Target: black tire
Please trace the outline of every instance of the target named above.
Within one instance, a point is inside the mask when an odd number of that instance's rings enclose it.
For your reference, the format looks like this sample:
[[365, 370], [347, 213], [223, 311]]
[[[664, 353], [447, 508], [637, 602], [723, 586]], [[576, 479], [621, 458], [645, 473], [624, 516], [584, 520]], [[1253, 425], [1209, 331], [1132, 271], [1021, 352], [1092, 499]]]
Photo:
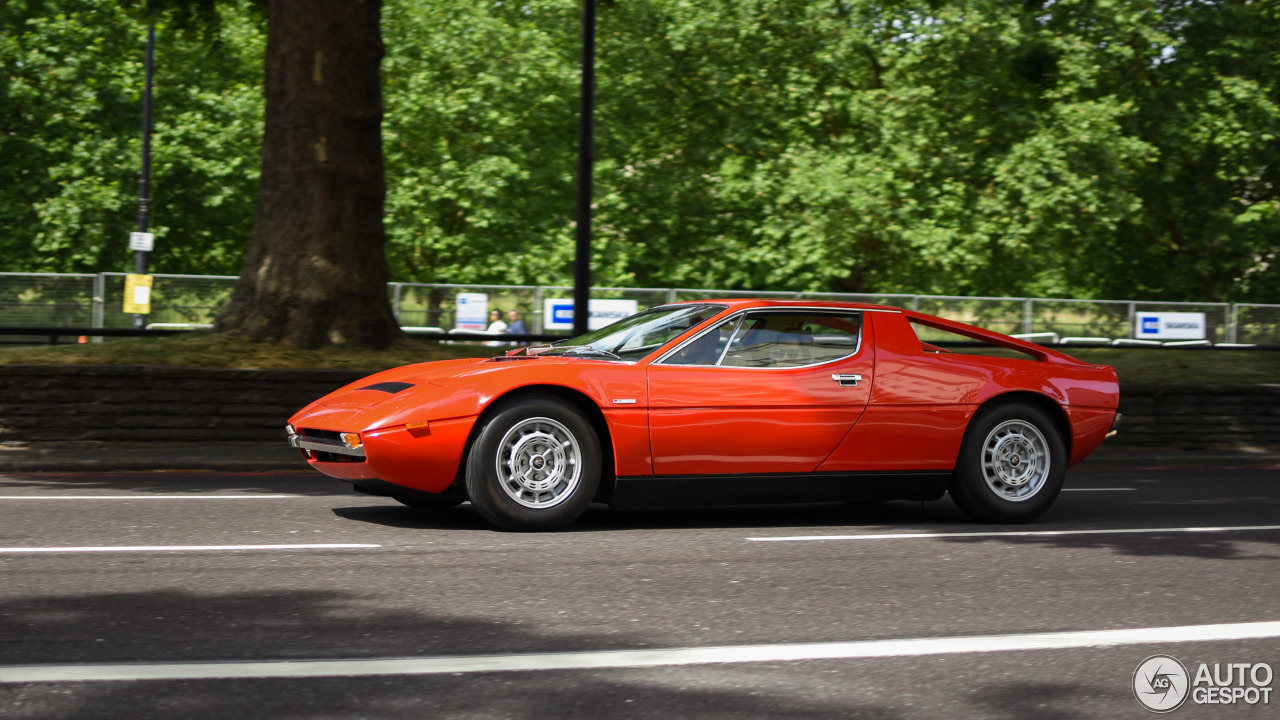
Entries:
[[524, 531], [540, 531], [557, 529], [573, 521], [586, 510], [598, 488], [601, 474], [601, 445], [593, 426], [579, 410], [557, 398], [539, 395], [519, 398], [503, 406], [485, 421], [478, 433], [466, 461], [466, 488], [472, 503], [483, 517], [502, 528]]
[[967, 429], [949, 491], [957, 506], [974, 520], [991, 523], [1022, 523], [1034, 520], [1050, 508], [1060, 492], [1065, 478], [1067, 457], [1066, 446], [1057, 425], [1039, 408], [1020, 402], [1008, 402], [981, 409], [971, 421]]

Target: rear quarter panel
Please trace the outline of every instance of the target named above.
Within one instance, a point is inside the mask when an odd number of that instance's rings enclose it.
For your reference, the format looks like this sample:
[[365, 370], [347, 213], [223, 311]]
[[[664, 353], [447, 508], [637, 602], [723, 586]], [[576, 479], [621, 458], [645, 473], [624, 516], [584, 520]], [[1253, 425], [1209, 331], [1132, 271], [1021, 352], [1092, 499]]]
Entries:
[[870, 402], [860, 421], [820, 469], [826, 471], [870, 471], [953, 470], [969, 422], [981, 405], [1008, 393], [1032, 393], [1053, 402], [1062, 412], [1070, 428], [1068, 465], [1076, 464], [1096, 448], [1110, 427], [1118, 401], [1118, 386], [1113, 369], [1065, 360], [1051, 361], [946, 353], [926, 353], [904, 314], [876, 313], [871, 315], [876, 328], [877, 352]]

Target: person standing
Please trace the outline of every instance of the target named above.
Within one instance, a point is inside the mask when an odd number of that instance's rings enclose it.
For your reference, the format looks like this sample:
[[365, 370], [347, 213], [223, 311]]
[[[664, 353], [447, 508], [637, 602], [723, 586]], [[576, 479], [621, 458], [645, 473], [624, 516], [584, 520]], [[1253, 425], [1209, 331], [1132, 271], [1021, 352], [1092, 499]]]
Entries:
[[507, 323], [503, 321], [501, 309], [494, 309], [489, 312], [489, 323], [486, 332], [493, 334], [499, 334], [507, 331]]
[[[489, 324], [485, 332], [492, 334], [501, 334], [507, 332], [507, 323], [503, 321], [501, 309], [494, 309], [489, 312]], [[500, 346], [504, 343], [497, 341], [487, 341], [483, 344], [487, 346]]]
[[527, 334], [527, 330], [524, 321], [519, 318], [519, 314], [517, 310], [513, 309], [507, 312], [507, 328], [505, 332], [509, 334]]

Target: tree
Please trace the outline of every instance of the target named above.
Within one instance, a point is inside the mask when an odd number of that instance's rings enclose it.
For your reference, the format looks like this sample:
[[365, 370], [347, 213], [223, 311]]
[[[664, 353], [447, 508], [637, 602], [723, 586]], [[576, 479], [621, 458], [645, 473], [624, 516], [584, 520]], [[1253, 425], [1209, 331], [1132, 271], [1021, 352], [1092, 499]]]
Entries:
[[[216, 330], [258, 341], [286, 341], [298, 348], [315, 348], [330, 342], [377, 348], [385, 347], [400, 333], [385, 288], [389, 280], [383, 213], [385, 194], [381, 133], [382, 111], [380, 64], [383, 55], [380, 22], [382, 0], [308, 0], [266, 0], [265, 115], [260, 183], [250, 242], [233, 296], [216, 320]], [[149, 14], [170, 14], [178, 25], [217, 25], [216, 0], [145, 0], [143, 10]]]
[[381, 1], [349, 2], [345, 0], [268, 1], [265, 94], [266, 107], [261, 178], [251, 241], [233, 298], [217, 319], [216, 329], [261, 341], [287, 340], [296, 347], [313, 348], [330, 342], [377, 348], [386, 347], [399, 332], [387, 295], [386, 237], [382, 219], [385, 193], [381, 139], [382, 105], [379, 67], [383, 52], [379, 27]]
[[[630, 0], [600, 4], [594, 276], [599, 284], [772, 290], [1276, 301], [1280, 277], [1280, 4], [1259, 0], [740, 0]], [[337, 198], [366, 209], [378, 202], [377, 171], [328, 153], [328, 164], [314, 160], [321, 137], [357, 153], [357, 144], [321, 127], [320, 116], [352, 119], [378, 102], [375, 95], [325, 105], [303, 89], [332, 93], [333, 43], [343, 43], [354, 24], [328, 36], [272, 17], [269, 33], [296, 36], [263, 52], [261, 22], [247, 7], [286, 8], [260, 0], [13, 0], [0, 6], [0, 242], [7, 270], [121, 270], [136, 178], [137, 93], [141, 32], [120, 7], [151, 7], [171, 24], [162, 30], [155, 157], [157, 270], [229, 274], [241, 267], [260, 159], [269, 161], [239, 304], [251, 321], [234, 327], [251, 336], [307, 343], [350, 338], [353, 330], [307, 319], [349, 317], [381, 304], [380, 269], [359, 264], [382, 253], [375, 212], [362, 213], [356, 239], [335, 231]], [[382, 0], [388, 53], [384, 67], [387, 254], [395, 279], [420, 282], [558, 284], [571, 278], [573, 167], [581, 0]], [[272, 124], [283, 128], [259, 155], [261, 59], [282, 49], [274, 80]], [[174, 22], [217, 34], [209, 48], [172, 31]], [[305, 8], [316, 22], [339, 4], [323, 2]], [[321, 86], [314, 84], [315, 52], [321, 51]]]

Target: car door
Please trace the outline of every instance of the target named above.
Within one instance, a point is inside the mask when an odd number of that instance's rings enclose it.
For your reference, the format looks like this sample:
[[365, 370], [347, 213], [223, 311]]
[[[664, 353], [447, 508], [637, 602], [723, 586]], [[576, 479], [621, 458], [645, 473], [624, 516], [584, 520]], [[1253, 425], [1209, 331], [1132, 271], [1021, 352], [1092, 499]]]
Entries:
[[655, 475], [773, 474], [811, 472], [835, 449], [861, 415], [869, 399], [874, 361], [871, 327], [858, 311], [790, 308], [748, 310], [735, 314], [680, 346], [648, 366], [650, 429]]

